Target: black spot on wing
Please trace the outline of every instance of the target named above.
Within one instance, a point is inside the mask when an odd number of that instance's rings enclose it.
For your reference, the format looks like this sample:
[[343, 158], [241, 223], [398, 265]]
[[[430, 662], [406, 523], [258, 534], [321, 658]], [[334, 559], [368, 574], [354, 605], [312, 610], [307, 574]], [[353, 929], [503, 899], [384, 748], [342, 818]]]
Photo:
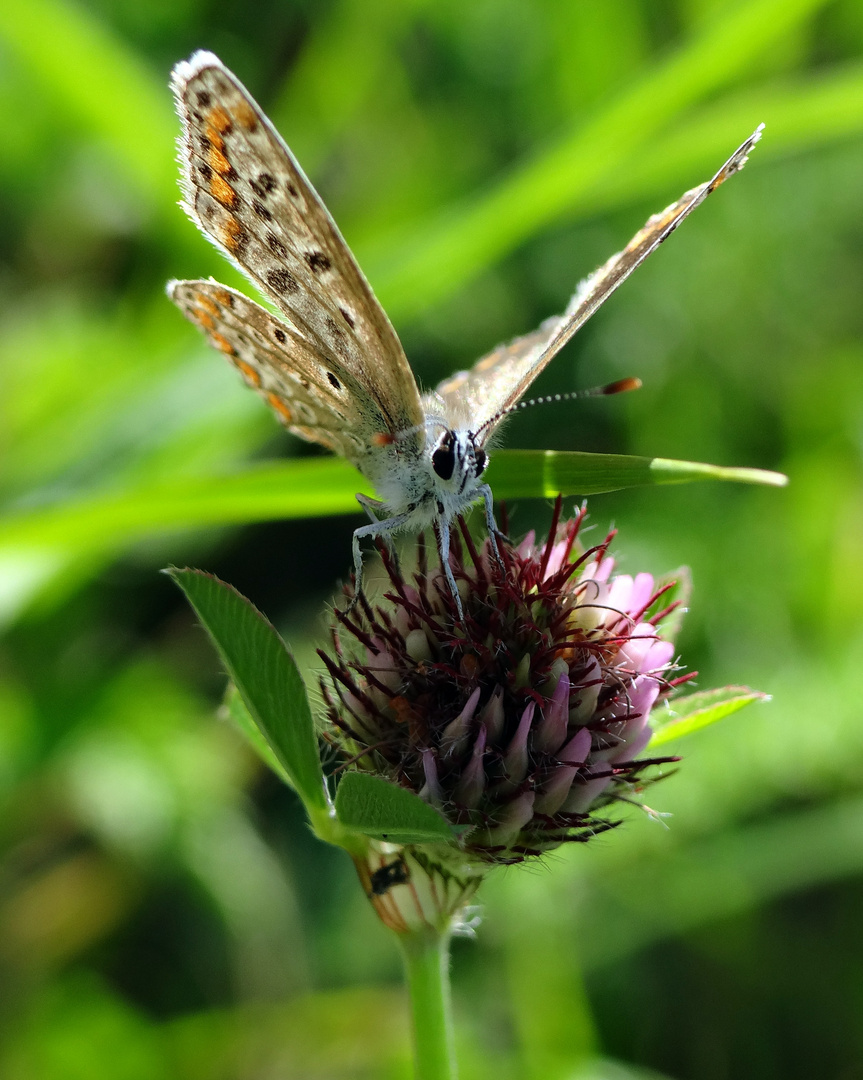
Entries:
[[346, 333], [329, 315], [323, 320], [329, 339], [329, 343], [335, 351], [345, 358], [350, 357], [350, 350], [348, 344]]
[[317, 251], [305, 253], [304, 257], [313, 273], [320, 273], [328, 271], [331, 266], [331, 260], [323, 252]]
[[290, 272], [283, 268], [273, 268], [267, 271], [266, 278], [267, 284], [277, 292], [283, 294], [295, 293], [299, 290], [299, 286], [296, 280]]
[[273, 254], [282, 259], [287, 258], [287, 249], [280, 239], [269, 231], [266, 236], [267, 243]]

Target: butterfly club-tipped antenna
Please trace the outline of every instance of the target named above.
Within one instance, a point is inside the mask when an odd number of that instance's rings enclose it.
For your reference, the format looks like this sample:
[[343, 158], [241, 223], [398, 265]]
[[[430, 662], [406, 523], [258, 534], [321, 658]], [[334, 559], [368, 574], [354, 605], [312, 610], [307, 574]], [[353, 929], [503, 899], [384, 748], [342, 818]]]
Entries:
[[607, 384], [570, 392], [558, 393], [521, 401], [498, 412], [485, 421], [473, 434], [476, 440], [486, 429], [495, 427], [502, 419], [519, 411], [536, 406], [613, 395], [642, 388], [642, 381], [637, 377], [626, 377]]

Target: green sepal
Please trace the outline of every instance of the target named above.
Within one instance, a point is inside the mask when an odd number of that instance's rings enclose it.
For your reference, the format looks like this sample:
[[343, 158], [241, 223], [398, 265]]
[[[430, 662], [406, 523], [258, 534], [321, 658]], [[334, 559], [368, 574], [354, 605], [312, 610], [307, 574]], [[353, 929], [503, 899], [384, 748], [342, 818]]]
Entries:
[[457, 835], [438, 811], [412, 792], [373, 774], [352, 771], [344, 775], [336, 791], [335, 803], [336, 817], [342, 825], [373, 839], [398, 844], [415, 844], [454, 841]]
[[770, 700], [768, 695], [744, 686], [730, 686], [694, 693], [685, 697], [675, 699], [651, 713], [651, 723], [654, 728], [654, 734], [649, 745], [650, 751], [682, 736], [689, 735], [734, 713], [754, 702]]

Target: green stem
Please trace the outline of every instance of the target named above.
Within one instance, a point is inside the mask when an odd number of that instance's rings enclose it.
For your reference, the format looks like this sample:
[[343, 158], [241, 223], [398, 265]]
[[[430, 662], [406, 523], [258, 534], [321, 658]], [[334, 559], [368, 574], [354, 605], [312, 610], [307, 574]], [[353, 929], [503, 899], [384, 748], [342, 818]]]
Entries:
[[411, 1003], [415, 1068], [415, 1080], [456, 1080], [457, 1073], [454, 1053], [449, 974], [449, 931], [440, 932], [428, 928], [423, 931], [400, 936]]

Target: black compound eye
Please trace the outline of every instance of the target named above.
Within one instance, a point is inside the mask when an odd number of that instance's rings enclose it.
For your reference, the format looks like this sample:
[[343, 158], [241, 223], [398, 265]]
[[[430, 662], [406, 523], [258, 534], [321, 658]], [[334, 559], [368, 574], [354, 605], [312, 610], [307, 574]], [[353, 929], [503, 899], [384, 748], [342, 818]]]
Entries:
[[455, 464], [455, 452], [453, 447], [450, 443], [446, 443], [435, 450], [432, 455], [432, 466], [436, 474], [443, 480], [447, 481], [451, 479], [453, 475]]
[[481, 449], [475, 449], [475, 474], [477, 477], [481, 475], [487, 464], [487, 455], [485, 451]]

